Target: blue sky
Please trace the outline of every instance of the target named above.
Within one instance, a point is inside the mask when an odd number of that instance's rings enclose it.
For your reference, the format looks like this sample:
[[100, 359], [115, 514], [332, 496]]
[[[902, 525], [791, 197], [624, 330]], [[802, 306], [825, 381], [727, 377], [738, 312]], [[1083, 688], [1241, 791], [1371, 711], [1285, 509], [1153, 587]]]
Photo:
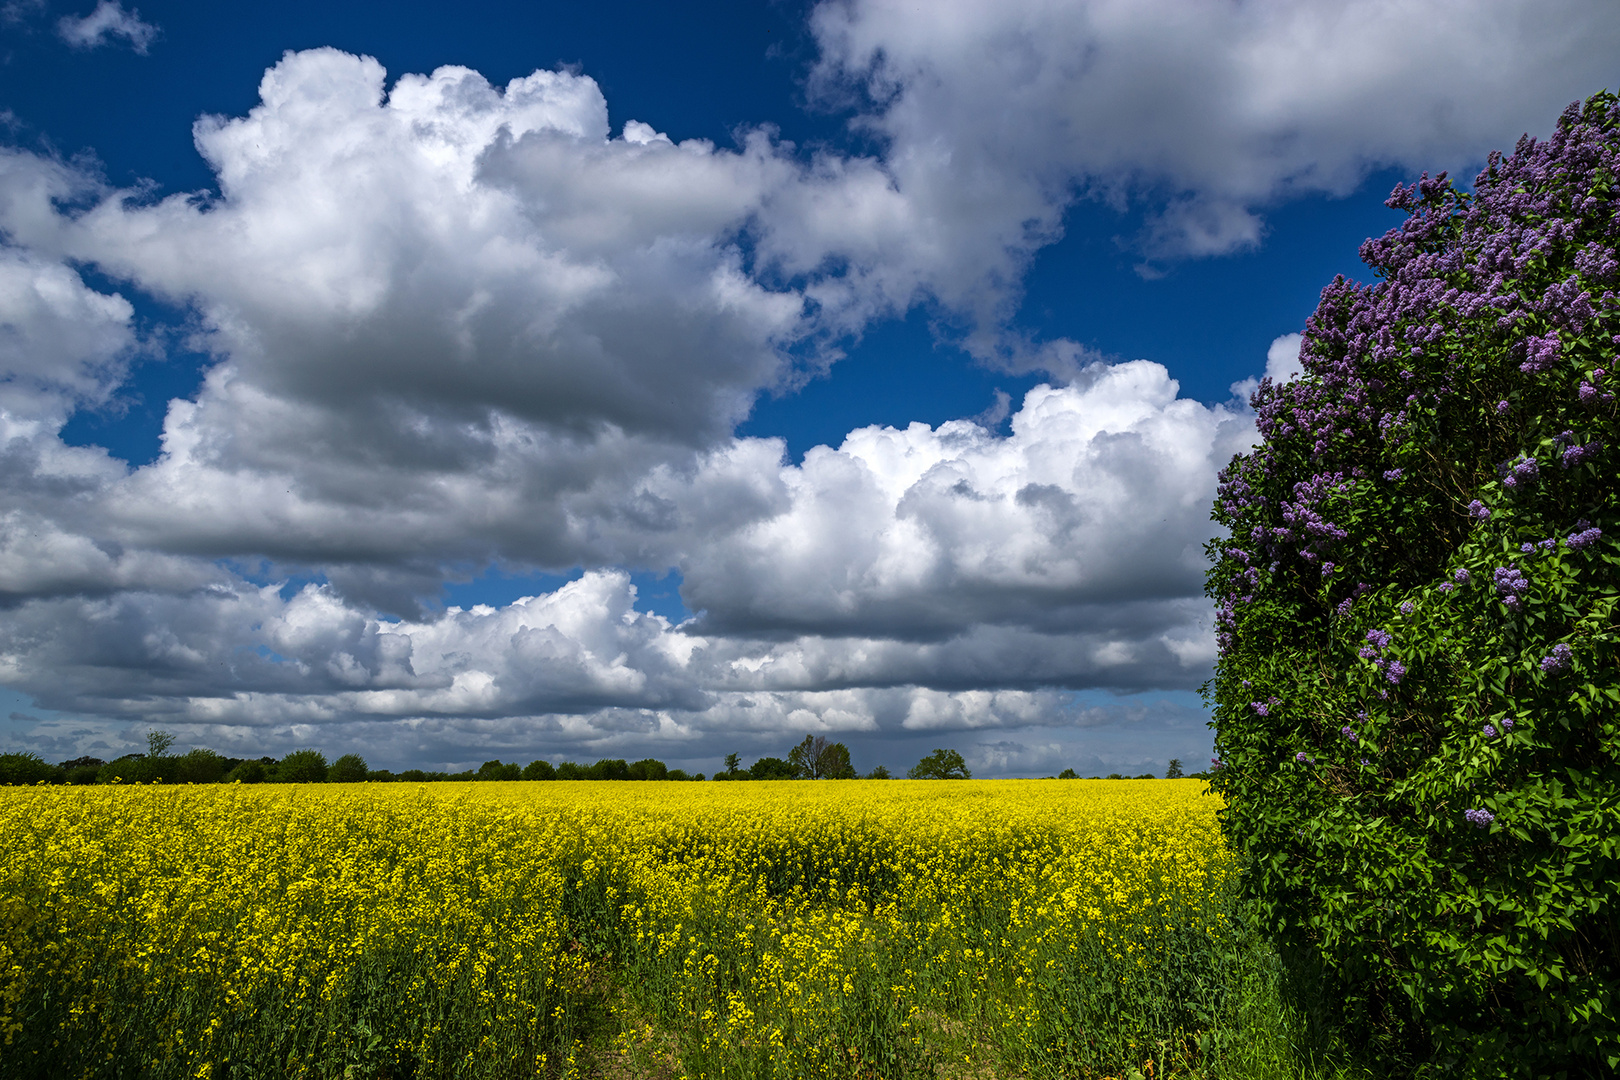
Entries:
[[617, 5], [121, 5], [17, 0], [0, 12], [0, 329], [0, 686], [0, 742], [56, 759], [132, 749], [153, 726], [233, 754], [360, 750], [374, 765], [458, 767], [478, 761], [651, 756], [710, 772], [726, 753], [778, 754], [808, 732], [844, 738], [860, 767], [904, 768], [936, 745], [957, 746], [984, 776], [1143, 770], [1208, 755], [1198, 695], [1214, 654], [1199, 578], [1215, 472], [1254, 439], [1243, 380], [1292, 374], [1297, 333], [1333, 274], [1358, 275], [1357, 244], [1399, 222], [1382, 197], [1425, 168], [1471, 176], [1489, 151], [1547, 131], [1566, 103], [1614, 83], [1620, 18], [1609, 3], [1019, 2]]

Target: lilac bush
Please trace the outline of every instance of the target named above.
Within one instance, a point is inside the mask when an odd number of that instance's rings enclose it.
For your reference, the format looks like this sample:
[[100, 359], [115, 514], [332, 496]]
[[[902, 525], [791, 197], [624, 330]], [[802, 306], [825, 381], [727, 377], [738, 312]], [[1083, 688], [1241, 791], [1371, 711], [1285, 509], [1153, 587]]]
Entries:
[[1223, 471], [1213, 516], [1226, 535], [1209, 546], [1220, 658], [1210, 687], [1229, 842], [1248, 857], [1245, 888], [1288, 963], [1340, 1010], [1334, 1018], [1389, 1076], [1424, 1066], [1461, 1077], [1610, 1074], [1620, 1061], [1620, 849], [1609, 841], [1620, 829], [1620, 465], [1614, 371], [1620, 337], [1620, 101], [1606, 92], [1567, 109], [1549, 140], [1522, 139], [1511, 156], [1494, 154], [1466, 192], [1442, 174], [1396, 188], [1388, 204], [1407, 212], [1405, 223], [1361, 247], [1373, 284], [1334, 279], [1304, 329], [1297, 380], [1261, 383], [1253, 398], [1262, 443]]

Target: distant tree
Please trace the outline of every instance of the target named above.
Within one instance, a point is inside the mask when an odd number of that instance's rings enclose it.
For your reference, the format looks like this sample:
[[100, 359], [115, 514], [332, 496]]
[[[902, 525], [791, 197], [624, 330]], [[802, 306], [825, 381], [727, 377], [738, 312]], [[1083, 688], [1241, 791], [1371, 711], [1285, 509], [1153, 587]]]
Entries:
[[629, 764], [623, 759], [601, 759], [589, 768], [587, 778], [593, 780], [621, 781], [629, 779]]
[[945, 749], [941, 748], [924, 757], [907, 773], [910, 779], [971, 779], [971, 773], [961, 755], [953, 749]]
[[87, 764], [65, 763], [63, 767], [65, 772], [67, 783], [79, 785], [93, 784], [97, 782], [103, 763], [98, 759], [91, 758]]
[[399, 778], [392, 772], [388, 770], [368, 770], [365, 779], [368, 782], [376, 783], [383, 782], [394, 782]]
[[242, 762], [235, 766], [225, 777], [226, 782], [238, 782], [250, 784], [266, 782], [268, 778], [268, 770], [262, 761], [255, 759], [251, 759]]
[[274, 772], [274, 782], [285, 783], [320, 783], [326, 780], [329, 767], [324, 756], [320, 751], [312, 749], [294, 750], [283, 758]]
[[328, 771], [326, 778], [327, 782], [342, 783], [362, 782], [368, 779], [368, 765], [360, 755], [351, 753], [341, 756], [333, 762]]
[[556, 780], [566, 780], [570, 781], [591, 779], [586, 767], [573, 762], [565, 761], [556, 767]]
[[1146, 773], [1142, 774], [1138, 774], [1134, 779], [1156, 779], [1157, 777], [1152, 773]]
[[524, 767], [521, 776], [523, 780], [532, 781], [553, 780], [557, 779], [557, 772], [550, 762], [543, 759], [536, 759]]
[[626, 778], [632, 780], [642, 780], [646, 781], [665, 780], [669, 778], [669, 771], [665, 763], [656, 759], [649, 758], [635, 762], [628, 767]]
[[787, 760], [794, 769], [797, 778], [814, 779], [851, 778], [855, 776], [847, 746], [839, 742], [831, 742], [823, 736], [807, 736], [791, 751]]
[[887, 768], [881, 764], [876, 766], [865, 775], [864, 779], [892, 779], [891, 774]]
[[0, 754], [0, 784], [11, 785], [35, 784], [40, 782], [61, 783], [66, 780], [66, 772], [61, 767], [44, 762], [38, 755], [30, 752]]
[[522, 768], [514, 763], [503, 763], [497, 759], [484, 762], [472, 778], [479, 781], [511, 781], [520, 779], [522, 774]]
[[1166, 779], [1177, 779], [1183, 777], [1182, 763], [1180, 759], [1170, 759], [1165, 776]]
[[419, 783], [428, 781], [432, 779], [427, 772], [417, 769], [404, 770], [399, 775], [399, 780], [403, 782]]
[[175, 777], [178, 759], [169, 756], [151, 757], [142, 753], [133, 753], [114, 760], [101, 767], [97, 774], [97, 783], [148, 783], [172, 781]]
[[174, 779], [179, 783], [208, 784], [220, 782], [226, 773], [226, 760], [211, 749], [195, 748], [187, 753], [178, 757], [174, 763]]
[[154, 758], [163, 757], [173, 745], [175, 738], [171, 733], [151, 729], [147, 734], [148, 747], [147, 756]]
[[725, 767], [725, 775], [730, 776], [734, 776], [741, 772], [740, 757], [739, 753], [731, 753], [726, 756], [724, 761]]
[[1065, 768], [1057, 777], [1057, 779], [1077, 779], [1078, 775], [1073, 768]]
[[765, 757], [757, 760], [748, 770], [747, 777], [756, 780], [768, 780], [793, 779], [798, 775], [794, 765], [782, 759], [773, 757]]
[[817, 757], [820, 778], [831, 779], [855, 779], [857, 774], [852, 764], [848, 747], [840, 741], [829, 744]]
[[1119, 780], [1128, 779], [1123, 774], [1117, 772], [1109, 774], [1104, 778], [1110, 780]]
[[787, 760], [792, 767], [796, 778], [815, 779], [819, 777], [818, 766], [819, 753], [827, 746], [826, 737], [806, 735], [803, 741], [794, 747], [789, 753]]

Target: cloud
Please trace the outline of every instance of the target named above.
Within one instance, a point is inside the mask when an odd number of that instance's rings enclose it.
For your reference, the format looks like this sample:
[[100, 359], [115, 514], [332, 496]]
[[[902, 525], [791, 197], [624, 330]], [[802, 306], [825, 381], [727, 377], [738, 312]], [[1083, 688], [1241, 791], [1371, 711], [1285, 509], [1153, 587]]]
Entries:
[[57, 27], [59, 35], [74, 48], [91, 49], [110, 43], [115, 38], [123, 38], [135, 52], [144, 56], [158, 32], [158, 27], [141, 20], [136, 9], [125, 10], [117, 0], [100, 0], [95, 9], [85, 17], [65, 16], [58, 21]]
[[1304, 370], [1298, 358], [1303, 336], [1298, 333], [1290, 333], [1276, 338], [1268, 348], [1265, 375], [1276, 382], [1285, 382], [1298, 376]]
[[[1213, 472], [1253, 435], [1247, 416], [1180, 399], [1162, 367], [1142, 362], [1091, 371], [1087, 386], [1031, 390], [1003, 437], [969, 423], [853, 431], [838, 450], [818, 448], [800, 466], [784, 465], [776, 440], [734, 439], [687, 472], [653, 469], [642, 489], [666, 504], [682, 549], [683, 599], [704, 614], [680, 626], [642, 610], [624, 570], [596, 569], [554, 591], [508, 604], [388, 620], [352, 591], [327, 584], [253, 584], [207, 558], [186, 555], [193, 518], [250, 515], [264, 492], [248, 486], [229, 507], [207, 506], [223, 489], [144, 488], [159, 466], [127, 473], [101, 458], [74, 503], [103, 492], [127, 523], [140, 507], [148, 531], [141, 545], [77, 532], [41, 514], [14, 513], [0, 524], [0, 584], [13, 598], [0, 630], [0, 682], [30, 694], [44, 710], [175, 727], [227, 749], [342, 739], [381, 752], [404, 731], [421, 733], [447, 759], [483, 738], [583, 755], [650, 746], [697, 757], [728, 739], [778, 739], [783, 732], [840, 732], [893, 741], [941, 731], [1083, 729], [1131, 721], [1116, 709], [1077, 704], [1073, 691], [1189, 690], [1203, 680], [1214, 655], [1209, 613], [1199, 590]], [[404, 543], [452, 545], [484, 524], [453, 516], [437, 526], [382, 505], [357, 508], [358, 531], [385, 526]], [[753, 511], [728, 509], [743, 490]]]
[[1391, 4], [1381, 0], [1286, 0], [1217, 4], [1188, 0], [1013, 0], [995, 4], [952, 0], [921, 6], [896, 0], [829, 0], [816, 8], [812, 24], [822, 49], [819, 82], [828, 99], [865, 101], [861, 124], [889, 144], [884, 157], [907, 202], [928, 210], [958, 276], [940, 272], [940, 294], [963, 304], [971, 267], [1015, 288], [1028, 254], [1060, 233], [1064, 209], [1077, 192], [1122, 207], [1132, 198], [1146, 202], [1151, 219], [1136, 245], [1149, 261], [1223, 254], [1259, 243], [1265, 206], [1307, 193], [1349, 194], [1373, 167], [1456, 168], [1482, 161], [1488, 150], [1509, 147], [1521, 132], [1544, 131], [1561, 107], [1612, 82], [1620, 46], [1620, 15], [1607, 0], [1441, 0], [1426, 4]]
[[[221, 581], [185, 594], [130, 590], [107, 596], [34, 600], [15, 609], [0, 627], [0, 681], [32, 696], [47, 719], [28, 715], [31, 740], [64, 757], [116, 741], [117, 722], [179, 731], [185, 740], [247, 755], [304, 745], [359, 747], [375, 762], [411, 762], [413, 743], [441, 762], [500, 752], [585, 758], [656, 753], [679, 760], [716, 758], [738, 742], [778, 754], [790, 733], [815, 732], [906, 746], [968, 730], [1049, 731], [1048, 739], [1073, 740], [1073, 732], [1135, 724], [1144, 714], [1141, 707], [1086, 703], [1055, 689], [940, 690], [914, 684], [832, 686], [823, 660], [840, 658], [847, 677], [880, 642], [749, 643], [686, 633], [636, 608], [627, 574], [592, 572], [556, 591], [499, 608], [454, 609], [425, 622], [385, 621], [347, 604], [328, 587], [311, 585], [286, 598], [276, 587]], [[1196, 741], [1202, 719], [1182, 724]]]
[[0, 424], [24, 424], [50, 416], [59, 424], [75, 406], [101, 404], [124, 379], [127, 359], [137, 345], [132, 327], [133, 307], [122, 295], [101, 293], [87, 287], [77, 272], [58, 262], [42, 259], [24, 250], [0, 246]]
[[[1196, 686], [1213, 656], [1200, 553], [1216, 469], [1253, 438], [1246, 414], [1183, 400], [1163, 367], [1145, 362], [1107, 366], [1073, 343], [1029, 344], [1027, 363], [1062, 370], [1069, 385], [1037, 387], [996, 432], [972, 422], [861, 429], [791, 465], [780, 440], [734, 437], [755, 395], [830, 362], [841, 334], [911, 300], [928, 278], [914, 246], [934, 236], [873, 160], [794, 156], [759, 132], [729, 151], [630, 122], [614, 137], [598, 87], [583, 75], [541, 71], [497, 89], [466, 68], [387, 80], [376, 62], [330, 50], [288, 55], [263, 78], [260, 104], [244, 118], [200, 120], [195, 138], [220, 190], [153, 200], [34, 154], [0, 155], [0, 225], [13, 242], [0, 263], [0, 302], [15, 336], [16, 417], [0, 460], [10, 480], [0, 530], [0, 680], [52, 709], [105, 740], [108, 722], [170, 725], [227, 750], [345, 739], [378, 751], [404, 737], [448, 760], [470, 745], [546, 745], [580, 755], [648, 745], [704, 753], [726, 739], [776, 740], [785, 731], [845, 732], [901, 742], [940, 730], [1080, 729], [1117, 714], [1078, 708], [1073, 693]], [[90, 289], [72, 267], [88, 263], [118, 283], [190, 308], [192, 345], [217, 357], [193, 399], [169, 402], [159, 459], [138, 469], [58, 438], [72, 403], [105, 399], [138, 341], [124, 297]], [[493, 564], [514, 569], [595, 567], [569, 586], [503, 607], [440, 612], [425, 603], [448, 575]], [[622, 566], [679, 569], [695, 620], [679, 628], [642, 610]], [[317, 578], [297, 591], [238, 568]]]
[[931, 641], [975, 627], [1004, 626], [1063, 633], [1129, 622], [1143, 636], [1152, 625], [1167, 633], [1186, 617], [1174, 602], [1201, 593], [1209, 505], [1219, 468], [1255, 440], [1251, 417], [1177, 397], [1175, 382], [1161, 365], [1139, 361], [1090, 367], [1081, 383], [1065, 388], [1038, 386], [1027, 395], [1004, 438], [970, 422], [856, 430], [837, 449], [818, 446], [780, 474], [784, 503], [767, 517], [693, 547], [681, 563], [683, 600], [706, 631], [734, 633], [884, 634]]

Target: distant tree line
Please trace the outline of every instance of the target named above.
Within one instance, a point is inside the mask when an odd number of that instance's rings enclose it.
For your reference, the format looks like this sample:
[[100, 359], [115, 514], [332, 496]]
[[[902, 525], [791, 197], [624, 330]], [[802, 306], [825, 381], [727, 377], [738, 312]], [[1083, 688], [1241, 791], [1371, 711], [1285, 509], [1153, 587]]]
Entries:
[[[298, 749], [283, 757], [235, 758], [202, 747], [171, 755], [174, 737], [162, 731], [148, 733], [148, 750], [107, 761], [87, 756], [52, 765], [31, 752], [0, 754], [0, 785], [147, 783], [307, 783], [588, 780], [599, 781], [705, 781], [704, 773], [690, 774], [651, 757], [630, 763], [624, 759], [602, 759], [590, 765], [565, 761], [557, 765], [540, 758], [523, 765], [487, 760], [478, 769], [451, 773], [413, 769], [397, 772], [370, 769], [362, 756], [350, 752], [330, 762], [318, 749]], [[738, 754], [727, 754], [724, 770], [711, 777], [715, 781], [818, 779], [891, 779], [890, 771], [881, 764], [861, 775], [854, 769], [847, 745], [808, 735], [783, 758], [764, 756], [745, 769]], [[970, 779], [972, 775], [959, 751], [937, 748], [906, 773], [909, 779]], [[1166, 778], [1181, 778], [1180, 760], [1171, 760]], [[1078, 778], [1073, 769], [1065, 769], [1056, 779]], [[1129, 779], [1115, 772], [1106, 779]], [[1154, 779], [1150, 773], [1135, 778]]]

